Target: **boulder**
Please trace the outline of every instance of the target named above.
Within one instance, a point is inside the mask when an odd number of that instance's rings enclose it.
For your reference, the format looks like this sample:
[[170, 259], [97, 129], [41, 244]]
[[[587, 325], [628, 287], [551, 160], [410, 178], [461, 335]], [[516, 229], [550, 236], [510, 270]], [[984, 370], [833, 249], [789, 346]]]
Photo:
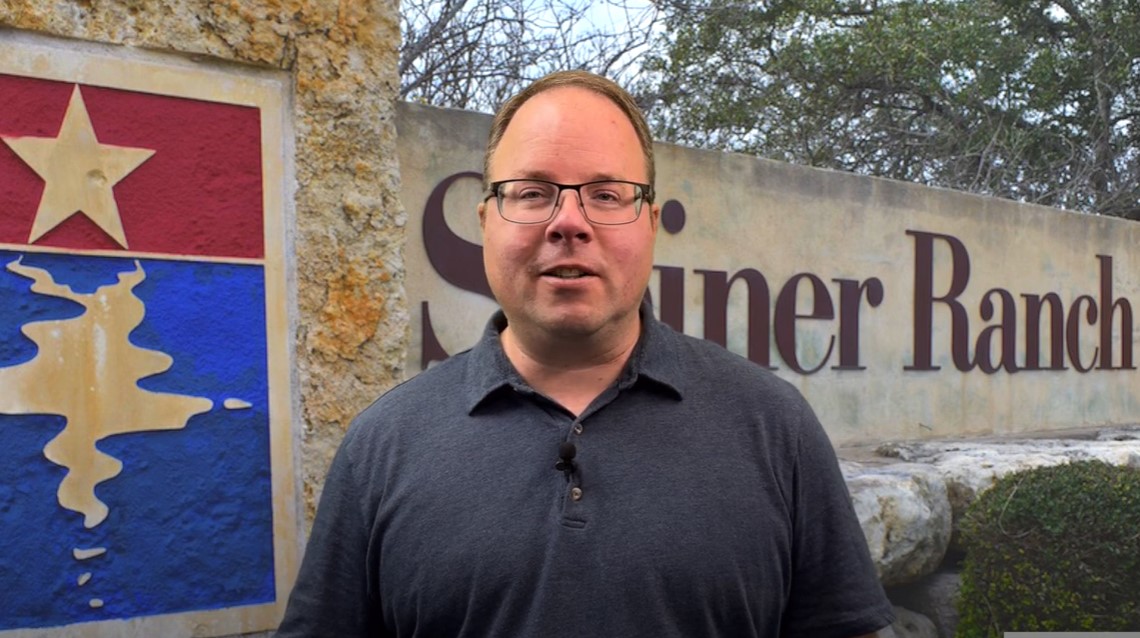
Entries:
[[1109, 464], [1140, 467], [1140, 440], [1126, 438], [1117, 430], [1112, 434], [1113, 440], [1034, 439], [1015, 441], [975, 441], [891, 443], [878, 447], [878, 454], [903, 461], [908, 465], [915, 463], [930, 466], [944, 481], [951, 509], [955, 535], [952, 548], [956, 550], [956, 532], [963, 514], [979, 493], [990, 487], [1001, 477], [1018, 471], [1082, 460], [1100, 460]]
[[904, 464], [870, 467], [846, 461], [842, 465], [855, 510], [867, 540], [871, 555], [882, 583], [888, 585], [912, 582], [936, 570], [942, 561], [950, 541], [951, 527], [951, 511], [944, 480], [929, 467], [913, 464]]
[[1140, 425], [1134, 425], [1132, 426], [1123, 426], [1103, 429], [1097, 432], [1095, 439], [1101, 441], [1121, 441], [1140, 440]]
[[873, 455], [853, 454], [840, 463], [876, 569], [900, 620], [892, 627], [898, 636], [933, 636], [953, 638], [958, 621], [956, 601], [960, 578], [954, 565], [963, 551], [956, 544], [956, 529], [968, 506], [1001, 477], [1022, 470], [1084, 460], [1099, 460], [1107, 463], [1140, 468], [1140, 426], [1124, 426], [1098, 432], [1082, 432], [1078, 438], [1050, 438], [1011, 440], [928, 441], [886, 444], [878, 447]]
[[936, 635], [940, 638], [953, 638], [957, 628], [959, 616], [956, 604], [961, 579], [958, 572], [947, 570], [928, 575], [917, 582], [895, 587], [887, 587], [887, 594], [893, 605], [905, 608], [931, 621], [936, 629]]

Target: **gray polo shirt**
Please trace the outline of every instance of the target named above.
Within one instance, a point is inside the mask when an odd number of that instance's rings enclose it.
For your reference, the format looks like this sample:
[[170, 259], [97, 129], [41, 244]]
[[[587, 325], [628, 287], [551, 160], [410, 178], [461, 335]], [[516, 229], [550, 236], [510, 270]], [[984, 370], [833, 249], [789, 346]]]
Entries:
[[[300, 574], [278, 636], [554, 637], [855, 636], [889, 625], [893, 615], [877, 579], [832, 448], [810, 407], [790, 384], [718, 346], [674, 332], [642, 308], [643, 334], [620, 378], [577, 418], [527, 385], [506, 358], [498, 339], [506, 319], [498, 312], [476, 346], [437, 365], [383, 395], [354, 421], [330, 469]], [[574, 443], [576, 470], [569, 478], [554, 467], [562, 441]]]

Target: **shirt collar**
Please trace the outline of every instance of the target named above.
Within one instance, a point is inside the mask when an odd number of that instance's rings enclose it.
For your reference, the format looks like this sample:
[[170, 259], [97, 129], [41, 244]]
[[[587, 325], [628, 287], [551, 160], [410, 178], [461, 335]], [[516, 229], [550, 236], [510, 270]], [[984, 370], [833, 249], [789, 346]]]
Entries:
[[[678, 350], [684, 346], [682, 336], [654, 317], [650, 302], [646, 298], [640, 306], [641, 332], [638, 342], [618, 381], [618, 389], [625, 390], [641, 379], [648, 380], [678, 400], [683, 397], [685, 384]], [[500, 335], [508, 323], [502, 311], [497, 310], [489, 320], [478, 343], [471, 349], [466, 362], [465, 404], [470, 415], [490, 394], [504, 388], [529, 389], [529, 386], [509, 361], [501, 345]]]
[[494, 392], [505, 387], [525, 385], [524, 381], [509, 361], [501, 345], [500, 334], [507, 326], [506, 318], [502, 310], [497, 310], [488, 321], [480, 339], [467, 356], [465, 376], [466, 406], [470, 415], [484, 399]]
[[655, 383], [679, 400], [683, 397], [684, 385], [683, 368], [680, 364], [680, 348], [684, 347], [683, 337], [668, 326], [654, 317], [651, 304], [647, 298], [642, 301], [639, 311], [642, 329], [638, 342], [619, 380], [619, 388], [624, 389], [644, 378]]

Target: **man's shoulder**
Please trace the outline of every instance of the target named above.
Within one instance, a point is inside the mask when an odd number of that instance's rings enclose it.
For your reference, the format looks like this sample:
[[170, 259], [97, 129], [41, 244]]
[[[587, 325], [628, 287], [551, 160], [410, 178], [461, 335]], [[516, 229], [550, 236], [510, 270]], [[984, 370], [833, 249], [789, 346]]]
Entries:
[[821, 430], [813, 410], [797, 387], [768, 368], [730, 351], [717, 343], [673, 332], [665, 341], [676, 370], [673, 377], [685, 408], [680, 411], [681, 417], [702, 424], [703, 432], [711, 429], [741, 433], [744, 439], [728, 437], [721, 440], [761, 442], [757, 448], [742, 446], [741, 451], [746, 454], [756, 453], [767, 458], [773, 466], [784, 467], [785, 461], [795, 455], [799, 442], [806, 433], [814, 440]]
[[679, 370], [683, 370], [686, 378], [702, 381], [702, 385], [719, 388], [728, 392], [746, 391], [750, 394], [757, 392], [790, 400], [803, 400], [799, 390], [792, 384], [776, 375], [772, 370], [729, 350], [714, 342], [676, 332], [669, 329], [668, 346], [673, 350]]
[[368, 429], [376, 427], [381, 421], [402, 422], [410, 419], [419, 420], [439, 411], [460, 409], [465, 400], [467, 362], [470, 355], [470, 349], [456, 354], [443, 361], [433, 364], [423, 371], [384, 392], [357, 416], [353, 424], [353, 429]]

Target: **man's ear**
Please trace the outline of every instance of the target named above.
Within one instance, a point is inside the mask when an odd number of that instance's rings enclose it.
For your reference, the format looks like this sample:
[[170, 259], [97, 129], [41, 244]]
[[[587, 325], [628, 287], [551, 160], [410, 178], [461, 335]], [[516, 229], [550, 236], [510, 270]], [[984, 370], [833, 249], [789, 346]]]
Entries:
[[659, 204], [655, 203], [651, 206], [650, 213], [650, 219], [651, 229], [654, 234], [656, 234], [660, 217], [661, 207]]
[[477, 211], [479, 218], [480, 228], [483, 229], [485, 225], [486, 213], [486, 200], [485, 200], [477, 205]]

